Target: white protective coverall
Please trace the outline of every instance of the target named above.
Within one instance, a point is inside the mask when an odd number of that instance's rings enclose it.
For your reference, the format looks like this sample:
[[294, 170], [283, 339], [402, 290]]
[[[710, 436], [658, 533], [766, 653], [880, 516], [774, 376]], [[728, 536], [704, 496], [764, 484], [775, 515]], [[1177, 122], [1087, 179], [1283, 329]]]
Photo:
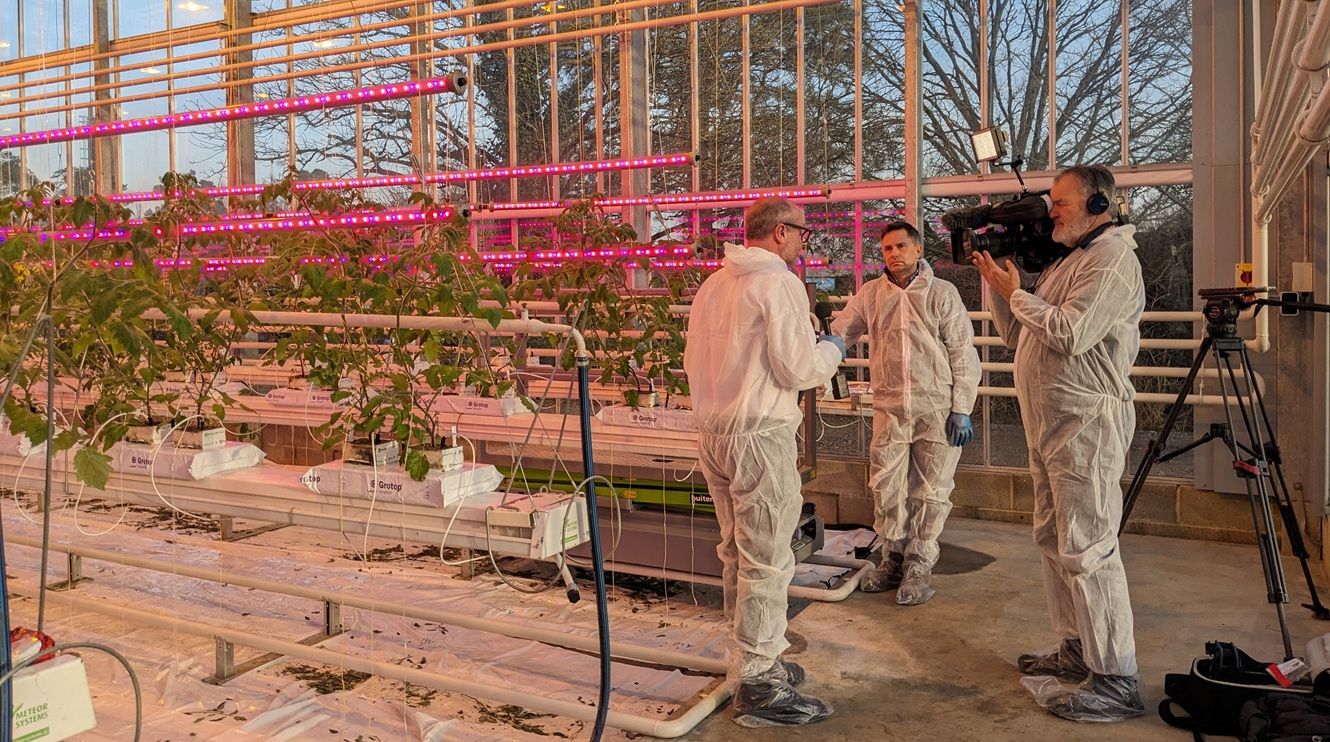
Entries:
[[848, 345], [868, 335], [874, 411], [869, 487], [876, 495], [874, 526], [886, 551], [904, 555], [931, 568], [939, 556], [938, 539], [950, 510], [955, 471], [962, 449], [950, 444], [944, 427], [949, 413], [971, 414], [982, 370], [966, 308], [954, 284], [935, 277], [928, 263], [918, 260], [918, 272], [903, 290], [887, 274], [865, 283], [832, 324], [832, 333], [843, 337]]
[[1086, 247], [1075, 250], [1043, 272], [1033, 293], [1017, 289], [1008, 302], [995, 295], [993, 309], [995, 325], [1008, 346], [1015, 349], [1015, 382], [1027, 441], [1034, 488], [1034, 539], [1040, 550], [1047, 603], [1052, 627], [1064, 638], [1080, 638], [1086, 663], [1095, 673], [1124, 676], [1137, 675], [1132, 610], [1117, 535], [1122, 509], [1121, 478], [1135, 425], [1134, 390], [1128, 374], [1139, 348], [1139, 321], [1145, 304], [1141, 266], [1135, 254], [1134, 225], [1110, 227]]
[[842, 351], [830, 342], [818, 342], [810, 319], [808, 299], [802, 284], [781, 258], [765, 249], [726, 244], [724, 266], [704, 281], [691, 306], [684, 361], [699, 431], [699, 458], [722, 532], [717, 551], [723, 565], [725, 611], [734, 626], [731, 659], [739, 678], [749, 678], [768, 670], [789, 645], [785, 638], [788, 588], [796, 562], [790, 544], [802, 508], [801, 480], [797, 470], [795, 433], [802, 418], [796, 393], [827, 383], [839, 367]]

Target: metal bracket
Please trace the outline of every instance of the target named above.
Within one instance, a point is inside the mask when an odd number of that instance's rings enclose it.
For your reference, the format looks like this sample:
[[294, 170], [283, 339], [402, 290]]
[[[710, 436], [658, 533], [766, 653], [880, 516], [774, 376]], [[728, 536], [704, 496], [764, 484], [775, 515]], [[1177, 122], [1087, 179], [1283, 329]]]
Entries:
[[288, 524], [276, 523], [238, 531], [234, 527], [234, 520], [232, 516], [217, 516], [219, 527], [219, 539], [226, 542], [238, 541], [264, 533], [286, 527]]
[[81, 571], [82, 559], [80, 555], [69, 553], [67, 556], [68, 565], [67, 570], [67, 580], [49, 585], [47, 589], [54, 591], [62, 591], [71, 589], [81, 582], [87, 581], [91, 581], [92, 578], [83, 576]]
[[[286, 656], [278, 653], [266, 653], [237, 665], [235, 661], [235, 645], [231, 642], [214, 636], [215, 646], [215, 665], [214, 674], [204, 679], [205, 684], [222, 685], [241, 675], [281, 659]], [[323, 604], [323, 632], [298, 640], [299, 644], [313, 646], [345, 631], [341, 618], [341, 604], [324, 599]]]
[[471, 560], [473, 555], [472, 550], [468, 548], [463, 548], [461, 552], [462, 563], [460, 567], [460, 577], [465, 580], [469, 580], [475, 577], [476, 572], [474, 564]]

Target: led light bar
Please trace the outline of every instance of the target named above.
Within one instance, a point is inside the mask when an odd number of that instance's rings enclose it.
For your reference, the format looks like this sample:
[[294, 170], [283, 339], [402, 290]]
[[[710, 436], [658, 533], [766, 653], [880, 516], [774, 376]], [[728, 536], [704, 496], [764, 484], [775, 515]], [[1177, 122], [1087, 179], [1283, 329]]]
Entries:
[[[795, 188], [791, 189], [777, 189], [655, 195], [595, 199], [594, 203], [599, 206], [623, 206], [640, 205], [661, 206], [679, 204], [696, 204], [755, 200], [768, 197], [779, 197], [791, 199], [810, 198], [829, 198], [832, 190], [826, 188]], [[568, 201], [527, 201], [523, 202], [505, 202], [490, 204], [487, 208], [494, 211], [527, 210], [564, 208], [574, 202]]]
[[[316, 228], [368, 228], [419, 225], [449, 219], [459, 211], [450, 207], [427, 211], [417, 210], [370, 211], [331, 215], [298, 214], [276, 218], [241, 218], [234, 221], [227, 220], [180, 224], [175, 229], [175, 234], [182, 236], [289, 231]], [[130, 235], [127, 229], [98, 229], [83, 228], [33, 233], [41, 240], [72, 241], [94, 239], [125, 239]], [[0, 234], [0, 243], [8, 238], [8, 234]], [[164, 234], [158, 227], [156, 234], [160, 237]], [[142, 223], [142, 220], [132, 220], [129, 224]], [[464, 208], [461, 212], [464, 216], [470, 212]]]
[[691, 256], [694, 252], [694, 246], [680, 244], [665, 246], [642, 246], [581, 251], [577, 250], [502, 251], [498, 252], [483, 252], [478, 254], [483, 262], [519, 262], [527, 264], [549, 262], [560, 262], [585, 259], [603, 260], [622, 258], [682, 256]]
[[[692, 152], [652, 157], [522, 166], [422, 174], [411, 174], [358, 178], [299, 181], [293, 184], [293, 190], [300, 191], [371, 188], [376, 187], [413, 185], [423, 183], [453, 183], [483, 180], [571, 174], [575, 175], [649, 168], [691, 165], [696, 159]], [[266, 184], [198, 188], [193, 193], [216, 198], [241, 195], [256, 195], [262, 192]], [[110, 201], [120, 203], [163, 201], [166, 195], [162, 190], [111, 194], [105, 197]], [[73, 199], [59, 199], [59, 203], [70, 204]], [[176, 197], [184, 196], [183, 192], [175, 192]], [[52, 200], [46, 200], [42, 205], [50, 205]]]
[[314, 228], [332, 228], [413, 225], [448, 219], [456, 212], [450, 207], [430, 211], [410, 210], [379, 212], [356, 212], [339, 215], [310, 215], [299, 217], [196, 223], [180, 225], [177, 229], [178, 234], [186, 236], [247, 232], [289, 231]]
[[[724, 261], [720, 259], [695, 259], [693, 260], [656, 260], [650, 261], [653, 267], [664, 269], [700, 268], [709, 268], [713, 269], [723, 267]], [[825, 268], [827, 264], [825, 258], [804, 258], [799, 264], [811, 268]]]
[[[831, 263], [826, 265], [810, 266], [819, 270], [852, 271], [856, 269], [855, 263]], [[874, 263], [865, 263], [860, 266], [864, 271], [879, 271], [885, 269], [885, 264], [880, 262]]]
[[468, 79], [460, 72], [448, 76], [302, 97], [233, 105], [221, 108], [128, 120], [98, 123], [76, 127], [25, 133], [0, 137], [0, 148], [89, 139], [138, 132], [174, 128], [298, 112], [329, 107], [338, 107], [418, 96], [441, 92], [462, 92]]

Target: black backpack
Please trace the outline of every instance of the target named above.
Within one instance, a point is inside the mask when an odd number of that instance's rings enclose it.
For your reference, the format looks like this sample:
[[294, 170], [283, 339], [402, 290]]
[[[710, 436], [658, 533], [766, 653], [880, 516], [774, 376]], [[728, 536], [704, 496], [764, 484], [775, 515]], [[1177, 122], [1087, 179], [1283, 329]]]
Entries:
[[1214, 641], [1206, 643], [1206, 656], [1194, 660], [1188, 674], [1170, 673], [1165, 676], [1165, 697], [1159, 705], [1159, 715], [1168, 724], [1192, 732], [1198, 742], [1204, 739], [1204, 735], [1243, 736], [1242, 715], [1246, 703], [1273, 695], [1309, 699], [1314, 688], [1308, 680], [1286, 688], [1279, 686], [1266, 669], [1269, 663], [1256, 661], [1231, 643]]
[[1247, 703], [1243, 708], [1240, 721], [1243, 742], [1330, 742], [1330, 697], [1321, 694], [1322, 689], [1318, 687], [1317, 692], [1309, 696], [1283, 693], [1272, 693]]

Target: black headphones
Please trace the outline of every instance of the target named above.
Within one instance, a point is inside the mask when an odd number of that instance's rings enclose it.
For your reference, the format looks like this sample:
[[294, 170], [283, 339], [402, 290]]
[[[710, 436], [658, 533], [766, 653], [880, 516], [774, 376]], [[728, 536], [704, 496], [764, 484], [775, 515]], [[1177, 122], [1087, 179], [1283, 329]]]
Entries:
[[1102, 191], [1097, 189], [1096, 192], [1089, 197], [1086, 202], [1086, 209], [1089, 214], [1097, 216], [1106, 213], [1110, 207], [1110, 202], [1108, 198]]

